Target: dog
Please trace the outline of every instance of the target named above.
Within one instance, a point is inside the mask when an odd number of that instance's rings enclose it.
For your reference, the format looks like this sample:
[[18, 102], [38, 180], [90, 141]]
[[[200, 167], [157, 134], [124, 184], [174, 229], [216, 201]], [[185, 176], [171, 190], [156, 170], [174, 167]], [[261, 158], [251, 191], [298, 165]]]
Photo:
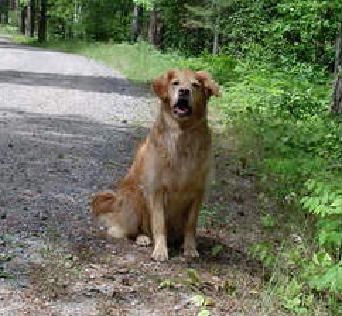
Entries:
[[219, 96], [219, 87], [208, 72], [174, 69], [155, 79], [152, 84], [153, 91], [160, 100], [160, 110], [156, 120], [147, 137], [139, 148], [127, 175], [121, 180], [116, 191], [105, 191], [96, 194], [92, 201], [91, 206], [92, 211], [107, 228], [108, 234], [115, 238], [136, 238], [136, 242], [140, 245], [149, 245], [152, 237], [154, 244], [152, 259], [159, 261], [164, 261], [168, 259], [167, 242], [183, 240], [184, 256], [194, 258], [199, 256], [195, 241], [197, 221], [201, 205], [205, 194], [211, 162], [211, 134], [208, 124], [208, 102], [211, 96]]

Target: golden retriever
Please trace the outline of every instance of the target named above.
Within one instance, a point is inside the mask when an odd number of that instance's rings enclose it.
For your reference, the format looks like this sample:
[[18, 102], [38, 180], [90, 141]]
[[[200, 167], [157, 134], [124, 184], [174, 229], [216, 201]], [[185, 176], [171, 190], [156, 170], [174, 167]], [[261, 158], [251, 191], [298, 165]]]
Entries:
[[167, 241], [184, 239], [184, 256], [189, 257], [198, 257], [195, 238], [197, 221], [202, 201], [204, 196], [210, 167], [211, 147], [211, 133], [208, 126], [207, 111], [208, 102], [210, 97], [219, 95], [219, 88], [208, 73], [202, 71], [196, 72], [189, 70], [171, 70], [155, 80], [152, 85], [154, 92], [160, 99], [160, 112], [149, 134], [138, 150], [133, 163], [127, 174], [120, 183], [116, 191], [105, 191], [96, 194], [92, 201], [92, 211], [108, 229], [108, 234], [116, 238], [130, 237], [137, 238], [137, 243], [143, 245], [149, 245], [152, 237], [154, 244], [152, 259], [159, 261], [164, 261], [168, 259]]

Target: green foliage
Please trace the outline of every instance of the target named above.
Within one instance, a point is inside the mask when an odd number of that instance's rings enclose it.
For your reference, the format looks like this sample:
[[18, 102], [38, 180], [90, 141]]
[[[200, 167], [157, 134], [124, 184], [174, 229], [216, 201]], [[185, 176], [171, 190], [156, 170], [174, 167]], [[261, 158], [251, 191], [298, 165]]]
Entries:
[[69, 52], [78, 53], [102, 62], [111, 67], [120, 71], [131, 80], [138, 83], [147, 84], [153, 79], [168, 69], [173, 68], [179, 65], [180, 57], [176, 55], [164, 55], [145, 42], [139, 42], [133, 45], [123, 43], [119, 44], [81, 41], [80, 41], [50, 41], [49, 43], [43, 44], [36, 44], [39, 46], [53, 48]]
[[155, 5], [157, 1], [155, 0], [133, 0], [134, 3], [138, 5], [143, 6], [145, 8], [149, 10], [153, 9], [153, 8]]
[[276, 224], [276, 222], [273, 216], [269, 214], [265, 214], [267, 215], [262, 216], [260, 220], [263, 227], [266, 228], [274, 228], [274, 227]]
[[253, 245], [250, 250], [250, 254], [255, 258], [261, 261], [265, 266], [270, 268], [273, 267], [276, 261], [276, 257], [273, 251], [273, 247], [271, 243], [267, 242], [261, 242]]
[[337, 293], [341, 293], [342, 291], [342, 264], [340, 261], [340, 263], [332, 265], [331, 267], [327, 268], [324, 272], [324, 273], [317, 275], [313, 275], [311, 279], [310, 284], [312, 286], [316, 289], [321, 291], [326, 290]]
[[[82, 38], [93, 39], [102, 41], [113, 40], [118, 42], [130, 40], [134, 4], [143, 8], [144, 12], [140, 22], [141, 26], [140, 37], [147, 39], [152, 8], [157, 12], [160, 25], [161, 48], [165, 51], [176, 50], [189, 55], [200, 55], [205, 51], [212, 51], [215, 33], [218, 37], [219, 52], [233, 56], [252, 56], [256, 58], [293, 66], [303, 63], [313, 63], [332, 68], [334, 56], [334, 45], [338, 24], [341, 20], [342, 4], [340, 0], [265, 0], [259, 1], [245, 0], [241, 1], [233, 0], [176, 0], [172, 1], [164, 0], [103, 0], [99, 1], [89, 0], [48, 0], [49, 36], [56, 38]], [[27, 6], [29, 0], [20, 0], [20, 7]], [[2, 4], [2, 11], [8, 9]]]
[[210, 312], [206, 309], [201, 309], [197, 316], [210, 316]]
[[[226, 83], [227, 89], [223, 94], [221, 108], [226, 115], [226, 122], [234, 128], [242, 156], [249, 157], [249, 164], [257, 171], [258, 187], [270, 197], [277, 199], [279, 210], [284, 209], [286, 220], [279, 229], [284, 230], [286, 245], [280, 247], [268, 240], [256, 243], [250, 250], [251, 255], [262, 262], [274, 274], [272, 278], [275, 289], [271, 292], [276, 295], [285, 309], [297, 314], [313, 315], [315, 297], [316, 293], [328, 293], [331, 310], [338, 309], [338, 301], [331, 299], [342, 292], [340, 280], [341, 267], [342, 223], [341, 191], [342, 167], [342, 125], [340, 120], [332, 118], [328, 113], [331, 90], [331, 77], [320, 65], [321, 61], [305, 62], [294, 59], [294, 51], [282, 51], [286, 58], [281, 61], [273, 59], [274, 48], [268, 53], [269, 46], [263, 44], [259, 52], [265, 52], [266, 58], [255, 53], [249, 54], [242, 62], [241, 58], [233, 68], [237, 79]], [[261, 225], [271, 234], [277, 226], [274, 218], [265, 215], [261, 217]], [[295, 244], [291, 239], [299, 234]], [[303, 230], [308, 224], [310, 229]]]
[[180, 66], [184, 68], [189, 68], [195, 70], [201, 70], [205, 69], [210, 72], [219, 83], [224, 84], [228, 84], [229, 82], [237, 79], [237, 74], [234, 70], [237, 64], [236, 59], [227, 55], [221, 55], [215, 56], [207, 54], [203, 54], [202, 56], [195, 58], [189, 58], [185, 59], [180, 62]]
[[224, 249], [224, 247], [222, 245], [218, 244], [214, 246], [213, 246], [211, 250], [211, 255], [215, 257], [217, 257]]
[[331, 1], [309, 0], [282, 0], [278, 1], [268, 0], [262, 1], [235, 1], [234, 11], [230, 14], [229, 21], [226, 25], [225, 33], [229, 35], [230, 42], [226, 44], [227, 49], [235, 53], [238, 52], [245, 55], [252, 54], [256, 44], [262, 47], [260, 51], [262, 55], [282, 63], [294, 65], [298, 62], [313, 62], [318, 63], [324, 66], [332, 66], [334, 57], [333, 52], [333, 44], [335, 39], [338, 23], [341, 19], [341, 11], [342, 3], [337, 0]]
[[158, 289], [170, 289], [174, 288], [176, 284], [175, 283], [174, 281], [169, 279], [164, 279], [166, 280], [161, 281], [158, 287]]
[[330, 181], [326, 182], [310, 179], [305, 184], [308, 191], [307, 195], [301, 199], [304, 209], [317, 217], [317, 236], [319, 245], [328, 251], [333, 255], [337, 249], [341, 248], [342, 244], [342, 191], [341, 184], [335, 184]]
[[304, 284], [300, 283], [295, 279], [292, 279], [285, 283], [280, 285], [276, 292], [278, 296], [282, 297], [283, 307], [287, 310], [293, 312], [297, 314], [307, 314], [308, 311], [312, 304], [314, 299], [313, 295], [306, 296], [303, 290]]
[[4, 13], [7, 12], [8, 8], [8, 4], [7, 1], [0, 1], [0, 13]]
[[130, 33], [130, 13], [133, 7], [132, 3], [124, 0], [117, 1], [107, 0], [96, 1], [90, 0], [56, 0], [49, 2], [49, 36], [55, 38], [84, 38], [98, 40], [107, 40], [124, 41], [129, 39]]

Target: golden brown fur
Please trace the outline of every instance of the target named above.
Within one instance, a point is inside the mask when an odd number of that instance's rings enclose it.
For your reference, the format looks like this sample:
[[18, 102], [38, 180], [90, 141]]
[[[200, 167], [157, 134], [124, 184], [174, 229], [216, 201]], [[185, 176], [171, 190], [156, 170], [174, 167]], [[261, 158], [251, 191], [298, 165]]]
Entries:
[[184, 238], [184, 255], [194, 257], [198, 256], [195, 239], [196, 227], [198, 215], [203, 198], [210, 165], [211, 136], [207, 120], [207, 105], [209, 98], [213, 95], [218, 95], [218, 87], [208, 74], [204, 72], [193, 72], [189, 70], [171, 70], [164, 75], [156, 79], [153, 84], [153, 90], [161, 101], [160, 112], [149, 134], [139, 149], [128, 173], [121, 182], [116, 192], [108, 191], [97, 193], [92, 202], [93, 213], [108, 227], [108, 233], [114, 237], [136, 237], [140, 235], [149, 236], [144, 238], [138, 237], [140, 243], [149, 244], [149, 237], [153, 238], [154, 244], [153, 259], [161, 261], [168, 259], [167, 241], [177, 239]]

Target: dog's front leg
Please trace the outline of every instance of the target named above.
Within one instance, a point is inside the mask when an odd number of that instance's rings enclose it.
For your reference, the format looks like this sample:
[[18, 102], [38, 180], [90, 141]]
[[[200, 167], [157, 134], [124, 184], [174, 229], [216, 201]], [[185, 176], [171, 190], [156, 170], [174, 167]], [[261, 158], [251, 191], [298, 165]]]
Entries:
[[199, 197], [194, 200], [189, 210], [188, 216], [185, 224], [184, 239], [184, 256], [187, 257], [194, 258], [199, 257], [199, 254], [196, 248], [196, 231], [197, 221], [202, 201], [203, 194], [200, 194]]
[[157, 192], [150, 195], [150, 204], [152, 231], [154, 242], [154, 250], [152, 256], [153, 259], [157, 261], [164, 261], [168, 259], [168, 255], [167, 242], [165, 218], [164, 209], [164, 199], [163, 192]]

